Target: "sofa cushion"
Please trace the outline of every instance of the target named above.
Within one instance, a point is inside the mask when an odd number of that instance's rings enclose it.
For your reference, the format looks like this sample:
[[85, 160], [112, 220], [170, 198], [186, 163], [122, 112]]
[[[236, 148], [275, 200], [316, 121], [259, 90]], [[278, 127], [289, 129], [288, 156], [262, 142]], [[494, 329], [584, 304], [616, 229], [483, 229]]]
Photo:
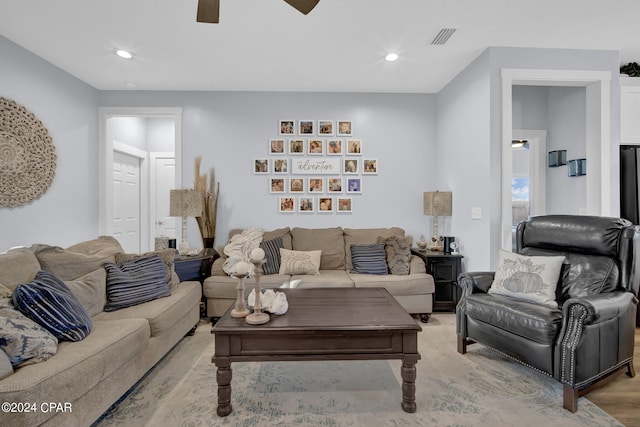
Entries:
[[58, 342], [57, 338], [43, 327], [17, 310], [8, 298], [2, 298], [0, 301], [0, 352], [6, 355], [11, 365], [18, 367], [47, 360], [56, 353]]
[[106, 301], [106, 272], [104, 268], [100, 268], [83, 276], [71, 281], [65, 281], [65, 284], [76, 297], [80, 303], [91, 317], [103, 311]]
[[17, 285], [31, 281], [41, 269], [40, 264], [33, 251], [27, 248], [16, 248], [0, 255], [0, 283], [13, 291]]
[[298, 251], [307, 251], [322, 250], [320, 265], [320, 269], [327, 270], [345, 269], [345, 252], [343, 232], [342, 228], [338, 227], [332, 228], [320, 228], [316, 229], [300, 228], [295, 228], [291, 229], [292, 243], [292, 249]]
[[308, 251], [297, 251], [280, 248], [281, 260], [279, 275], [292, 275], [307, 274], [312, 275], [318, 273], [321, 263], [321, 257], [322, 251], [318, 250]]
[[[127, 363], [134, 363], [143, 368], [145, 362], [143, 355], [149, 344], [149, 323], [144, 319], [117, 319], [106, 321], [95, 321], [91, 335], [79, 342], [60, 342], [57, 354], [46, 362], [25, 366], [0, 382], [0, 393], [5, 401], [26, 402], [75, 402], [90, 390], [107, 381], [114, 372], [122, 369]], [[21, 421], [19, 417], [15, 418], [16, 425], [39, 425], [45, 421], [36, 414], [25, 414], [29, 416]], [[89, 425], [90, 421], [86, 420], [80, 424]]]
[[558, 307], [556, 300], [556, 290], [565, 256], [527, 256], [500, 250], [498, 264], [493, 281], [488, 293], [504, 295], [519, 299], [544, 305], [554, 308]]
[[115, 262], [115, 254], [123, 251], [118, 242], [113, 237], [101, 236], [99, 238], [74, 245], [66, 249], [60, 247], [41, 244], [32, 245], [32, 248], [41, 266], [42, 270], [49, 272], [63, 281], [68, 280], [72, 280], [94, 271], [99, 268], [106, 262]]
[[[203, 284], [203, 293], [205, 297], [215, 299], [231, 299], [235, 300], [237, 296], [237, 291], [238, 279], [226, 275], [212, 276], [206, 279]], [[262, 290], [279, 288], [284, 282], [288, 282], [292, 276], [286, 275], [273, 274], [271, 275], [263, 275], [260, 279], [260, 286]], [[255, 286], [255, 279], [245, 279], [245, 297]], [[315, 276], [303, 276], [306, 277], [317, 277]]]
[[429, 295], [435, 293], [435, 284], [432, 276], [425, 273], [413, 273], [410, 275], [386, 275], [350, 274], [349, 276], [354, 283], [355, 287], [383, 287], [388, 290], [391, 295], [396, 296], [404, 296]]
[[107, 301], [104, 311], [113, 311], [150, 301], [170, 295], [169, 285], [167, 284], [164, 264], [158, 255], [154, 255], [133, 259], [118, 265], [108, 262], [104, 264], [107, 274], [107, 283], [106, 287]]
[[85, 338], [91, 331], [92, 321], [90, 316], [75, 296], [63, 282], [50, 273], [41, 270], [36, 276], [32, 282], [20, 285], [13, 291], [13, 303], [21, 312], [45, 328], [60, 340], [79, 341]]
[[558, 308], [553, 308], [543, 305], [515, 299], [508, 296], [479, 293], [465, 296], [465, 308], [467, 316], [477, 320], [545, 345], [553, 345], [562, 325], [562, 310]]
[[200, 282], [183, 282], [171, 295], [165, 298], [156, 299], [145, 303], [111, 312], [102, 312], [95, 317], [96, 322], [108, 320], [123, 319], [132, 319], [141, 318], [146, 320], [149, 324], [151, 337], [157, 336], [171, 329], [173, 325], [185, 316], [193, 307], [198, 305], [202, 294]]
[[142, 258], [148, 257], [155, 254], [161, 258], [164, 264], [166, 276], [166, 280], [170, 290], [171, 291], [177, 287], [180, 282], [179, 278], [175, 275], [174, 262], [177, 253], [176, 249], [170, 248], [161, 250], [149, 252], [142, 254], [115, 253], [115, 264], [119, 265], [127, 261]]
[[387, 238], [379, 237], [377, 242], [385, 244], [386, 260], [390, 273], [396, 275], [408, 275], [410, 271], [412, 236], [401, 237], [395, 236]]
[[377, 243], [379, 237], [386, 238], [395, 236], [402, 237], [404, 236], [404, 230], [397, 227], [391, 228], [382, 228], [360, 229], [345, 228], [343, 231], [344, 233], [344, 237], [346, 264], [346, 270], [351, 271], [353, 267], [351, 261], [350, 245], [355, 244], [370, 244]]
[[266, 275], [273, 274], [278, 274], [279, 272], [281, 261], [280, 248], [283, 248], [283, 244], [282, 237], [278, 237], [270, 240], [263, 240], [260, 244], [260, 248], [264, 249], [265, 255], [265, 261], [262, 267], [262, 274]]
[[311, 276], [307, 275], [294, 275], [290, 278], [293, 280], [302, 280], [297, 286], [297, 288], [309, 288], [332, 287], [353, 287], [353, 281], [348, 273], [343, 270], [320, 270], [319, 274]]
[[352, 265], [353, 267], [351, 273], [386, 275], [388, 271], [386, 259], [385, 244], [383, 243], [376, 243], [374, 244], [369, 244], [359, 245], [353, 244], [350, 248]]
[[263, 241], [272, 240], [278, 238], [282, 238], [282, 247], [286, 249], [293, 250], [292, 243], [292, 239], [289, 226], [284, 228], [282, 228], [270, 231], [265, 231], [263, 237]]

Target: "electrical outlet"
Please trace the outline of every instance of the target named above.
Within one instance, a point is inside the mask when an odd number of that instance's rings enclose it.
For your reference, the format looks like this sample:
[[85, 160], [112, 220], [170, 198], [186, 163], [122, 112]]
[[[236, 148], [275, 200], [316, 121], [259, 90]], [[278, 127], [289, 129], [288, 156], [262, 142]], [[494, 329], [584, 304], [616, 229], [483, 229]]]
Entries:
[[475, 220], [479, 220], [482, 219], [482, 209], [479, 207], [475, 207], [471, 208], [471, 218]]

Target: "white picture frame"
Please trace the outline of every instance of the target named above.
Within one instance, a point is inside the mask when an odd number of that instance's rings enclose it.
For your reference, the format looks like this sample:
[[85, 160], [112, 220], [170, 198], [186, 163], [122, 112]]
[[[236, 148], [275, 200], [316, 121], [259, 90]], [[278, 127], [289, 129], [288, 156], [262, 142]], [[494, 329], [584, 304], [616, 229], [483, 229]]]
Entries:
[[336, 135], [339, 136], [353, 136], [353, 130], [352, 121], [350, 120], [338, 120], [336, 124]]
[[269, 159], [267, 158], [254, 158], [253, 163], [253, 170], [254, 174], [267, 174], [270, 172], [269, 167]]
[[269, 190], [271, 194], [282, 194], [286, 193], [286, 178], [282, 177], [280, 177], [272, 176], [269, 181]]
[[315, 125], [314, 120], [311, 120], [307, 119], [305, 120], [299, 120], [298, 123], [298, 135], [301, 136], [311, 136], [315, 135], [314, 130]]
[[350, 197], [337, 197], [336, 200], [336, 212], [339, 213], [349, 213], [353, 212], [353, 199]]
[[363, 159], [363, 162], [362, 173], [366, 175], [374, 175], [378, 174], [378, 159], [372, 159], [368, 158], [370, 159]]
[[346, 175], [351, 175], [358, 174], [360, 169], [360, 159], [354, 158], [344, 158], [343, 161], [343, 174]]
[[285, 139], [280, 138], [276, 138], [274, 139], [270, 139], [269, 142], [269, 154], [274, 155], [285, 155], [286, 153], [286, 143]]
[[283, 120], [279, 120], [279, 135], [284, 136], [290, 136], [295, 135], [296, 127], [296, 121], [291, 119], [287, 119]]
[[322, 197], [318, 197], [317, 204], [317, 212], [320, 213], [332, 213], [335, 211], [334, 208], [334, 201], [333, 197], [327, 196], [320, 196]]
[[289, 159], [287, 158], [273, 158], [275, 159], [270, 159], [272, 160], [273, 172], [275, 174], [288, 174], [289, 172]]
[[334, 134], [334, 124], [333, 120], [318, 120], [317, 127], [317, 132], [318, 136], [333, 136]]
[[280, 213], [295, 213], [296, 209], [296, 202], [294, 197], [287, 196], [285, 197], [280, 197], [278, 198], [279, 206], [278, 208]]
[[340, 177], [331, 177], [327, 178], [327, 188], [326, 186], [327, 193], [343, 193], [343, 179]]
[[324, 185], [325, 183], [324, 178], [318, 177], [311, 177], [307, 179], [307, 192], [311, 194], [321, 194], [325, 192], [324, 189]]
[[358, 156], [362, 154], [362, 140], [360, 139], [347, 139], [345, 143], [346, 147], [345, 148], [345, 154], [349, 156]]
[[305, 154], [305, 143], [304, 139], [298, 139], [300, 138], [296, 139], [289, 139], [288, 147], [288, 151], [289, 155], [296, 156], [304, 156]]
[[297, 198], [298, 204], [298, 212], [301, 213], [313, 213], [315, 210], [315, 201], [314, 197], [304, 196], [302, 196]]
[[325, 153], [325, 146], [323, 138], [309, 138], [307, 141], [307, 154], [311, 156], [323, 156]]
[[346, 192], [349, 194], [361, 194], [362, 192], [362, 178], [358, 177], [347, 177], [346, 180]]
[[329, 156], [342, 156], [344, 152], [343, 147], [343, 140], [341, 139], [331, 138], [326, 141], [326, 154]]

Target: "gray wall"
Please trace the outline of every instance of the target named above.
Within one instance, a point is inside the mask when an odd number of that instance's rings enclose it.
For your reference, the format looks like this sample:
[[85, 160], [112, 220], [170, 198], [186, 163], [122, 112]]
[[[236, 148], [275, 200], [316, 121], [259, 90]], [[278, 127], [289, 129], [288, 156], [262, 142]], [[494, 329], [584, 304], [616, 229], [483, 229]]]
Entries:
[[95, 238], [98, 230], [97, 157], [97, 125], [98, 91], [0, 36], [0, 96], [11, 99], [34, 113], [47, 129], [56, 147], [57, 161], [56, 175], [48, 191], [39, 199], [29, 204], [15, 208], [0, 208], [0, 251], [16, 245], [28, 246], [35, 242], [69, 245], [85, 239]]
[[[454, 200], [458, 197], [464, 198], [459, 213], [454, 214], [450, 233], [465, 241], [465, 265], [470, 270], [492, 269], [496, 266], [501, 241], [501, 70], [505, 68], [607, 71], [611, 73], [611, 177], [612, 189], [611, 204], [614, 214], [619, 208], [619, 166], [618, 155], [619, 133], [619, 52], [608, 51], [491, 47], [485, 51], [444, 88], [438, 95], [438, 111], [437, 130], [438, 134], [439, 182], [446, 182], [454, 191]], [[483, 220], [471, 220], [470, 206], [483, 207]]]
[[[49, 130], [57, 147], [58, 167], [52, 187], [40, 200], [23, 207], [0, 210], [0, 251], [15, 245], [28, 245], [37, 242], [67, 245], [95, 237], [98, 232], [98, 160], [97, 110], [99, 106], [124, 107], [183, 107], [183, 182], [187, 187], [193, 183], [193, 158], [203, 155], [203, 168], [214, 167], [221, 186], [218, 244], [224, 243], [229, 229], [258, 225], [266, 229], [283, 226], [322, 227], [332, 226], [363, 227], [402, 226], [414, 237], [431, 234], [433, 221], [422, 214], [422, 192], [436, 189], [453, 191], [453, 217], [441, 219], [440, 235], [454, 235], [460, 241], [466, 270], [484, 270], [494, 267], [500, 245], [500, 68], [525, 68], [603, 70], [612, 71], [612, 160], [612, 206], [618, 206], [619, 81], [617, 52], [536, 49], [490, 48], [483, 53], [438, 94], [279, 93], [259, 92], [99, 92], [0, 36], [0, 95], [13, 99], [33, 111]], [[379, 159], [379, 175], [364, 177], [363, 195], [354, 195], [354, 213], [349, 215], [286, 215], [278, 213], [276, 196], [269, 194], [266, 177], [251, 173], [252, 159], [267, 154], [267, 140], [277, 136], [277, 120], [286, 119], [351, 119], [354, 123], [354, 136], [363, 139], [365, 155]], [[482, 220], [471, 220], [471, 207], [482, 207]], [[197, 230], [191, 222], [188, 238], [193, 245], [198, 242]]]
[[[435, 95], [413, 94], [299, 93], [244, 92], [100, 92], [99, 104], [106, 107], [183, 107], [183, 186], [193, 186], [194, 162], [196, 156], [203, 156], [201, 172], [213, 167], [221, 187], [216, 244], [223, 245], [231, 229], [258, 226], [266, 230], [286, 226], [310, 227], [402, 227], [417, 240], [421, 234], [430, 235], [428, 220], [423, 214], [422, 193], [436, 186], [436, 164]], [[268, 176], [252, 174], [252, 163], [255, 158], [268, 157], [268, 140], [277, 137], [279, 119], [348, 119], [353, 121], [354, 137], [363, 140], [363, 158], [377, 158], [379, 162], [379, 175], [363, 175], [363, 193], [354, 195], [353, 214], [284, 214], [278, 212], [278, 196], [269, 193]], [[198, 245], [199, 237], [193, 221], [189, 221], [188, 239], [192, 245]]]

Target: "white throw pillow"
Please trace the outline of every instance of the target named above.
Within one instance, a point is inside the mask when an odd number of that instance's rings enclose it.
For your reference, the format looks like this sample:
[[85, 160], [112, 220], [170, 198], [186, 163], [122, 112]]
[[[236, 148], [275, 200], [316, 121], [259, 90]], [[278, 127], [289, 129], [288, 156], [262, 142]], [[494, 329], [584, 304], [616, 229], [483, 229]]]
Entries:
[[306, 251], [297, 251], [280, 248], [281, 260], [279, 275], [286, 275], [318, 274], [320, 265], [321, 254], [322, 250]]
[[548, 306], [554, 308], [558, 307], [556, 300], [556, 289], [565, 256], [526, 256], [500, 250], [498, 265], [493, 282], [488, 293], [503, 295]]

